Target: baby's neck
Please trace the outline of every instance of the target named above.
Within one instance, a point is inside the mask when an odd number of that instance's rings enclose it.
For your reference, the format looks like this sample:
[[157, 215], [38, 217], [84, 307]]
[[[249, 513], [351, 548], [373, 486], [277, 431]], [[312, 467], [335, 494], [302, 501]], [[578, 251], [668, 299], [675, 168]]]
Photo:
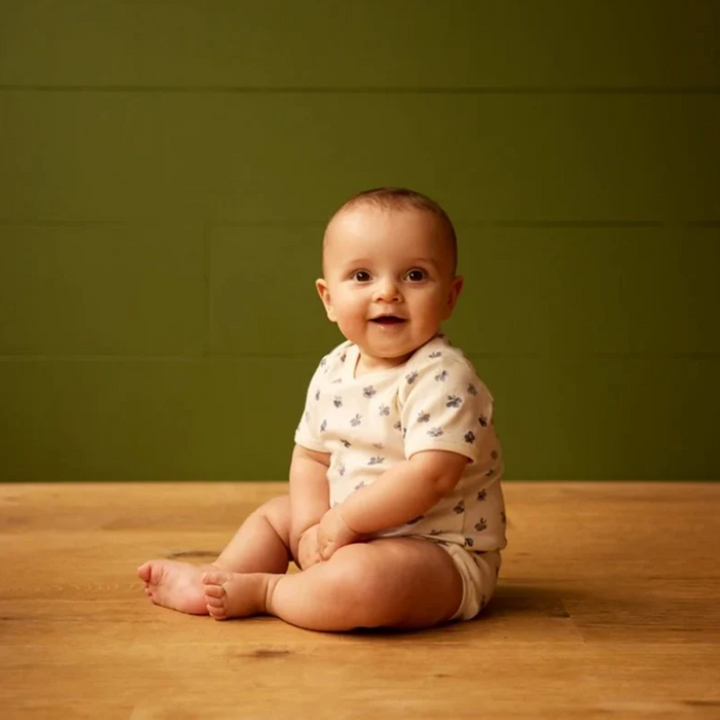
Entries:
[[402, 365], [408, 360], [411, 355], [403, 356], [396, 358], [369, 358], [359, 350], [357, 363], [355, 368], [354, 377], [357, 378], [364, 375], [389, 370]]

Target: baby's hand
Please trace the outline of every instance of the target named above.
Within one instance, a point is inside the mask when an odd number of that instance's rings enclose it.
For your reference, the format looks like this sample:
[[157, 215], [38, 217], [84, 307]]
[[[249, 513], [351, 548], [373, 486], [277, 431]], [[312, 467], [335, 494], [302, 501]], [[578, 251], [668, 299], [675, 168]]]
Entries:
[[320, 522], [317, 535], [320, 555], [323, 560], [327, 560], [332, 556], [335, 551], [344, 546], [356, 542], [361, 536], [349, 528], [339, 510], [335, 508], [332, 508], [325, 513]]
[[318, 536], [319, 524], [315, 524], [306, 530], [300, 538], [298, 545], [298, 564], [301, 569], [305, 570], [315, 564], [322, 561], [319, 549]]

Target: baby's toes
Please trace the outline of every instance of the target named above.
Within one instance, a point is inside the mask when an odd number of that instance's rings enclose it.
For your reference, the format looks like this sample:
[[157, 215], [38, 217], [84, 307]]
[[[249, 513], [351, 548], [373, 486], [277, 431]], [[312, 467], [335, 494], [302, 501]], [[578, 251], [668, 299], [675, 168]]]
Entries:
[[232, 575], [222, 571], [209, 571], [204, 574], [202, 579], [204, 586], [204, 593], [207, 610], [210, 615], [216, 620], [224, 620], [228, 618], [228, 595], [223, 585]]
[[137, 568], [137, 574], [140, 579], [144, 581], [147, 585], [149, 582], [151, 574], [151, 562], [147, 561]]
[[208, 604], [207, 607], [208, 614], [215, 620], [220, 621], [227, 620], [228, 616], [226, 611], [224, 607], [215, 607]]
[[206, 588], [216, 586], [220, 586], [229, 579], [229, 574], [222, 571], [207, 571], [202, 577], [202, 581]]
[[222, 597], [217, 597], [213, 594], [206, 593], [205, 597], [207, 610], [212, 617], [217, 620], [222, 620], [227, 619], [227, 595], [223, 592]]
[[209, 609], [210, 608], [223, 608], [226, 604], [226, 600], [225, 596], [219, 597], [206, 593], [205, 596], [205, 601]]
[[209, 603], [210, 599], [221, 600], [226, 596], [226, 592], [221, 584], [204, 584], [204, 590], [205, 598]]

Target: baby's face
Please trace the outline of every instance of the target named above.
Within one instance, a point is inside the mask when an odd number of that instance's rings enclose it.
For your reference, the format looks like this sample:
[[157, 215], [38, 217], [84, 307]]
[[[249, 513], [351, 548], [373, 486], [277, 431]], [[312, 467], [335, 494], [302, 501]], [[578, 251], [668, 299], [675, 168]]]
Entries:
[[441, 221], [429, 212], [418, 210], [388, 210], [366, 205], [344, 211], [332, 220], [326, 232], [324, 251], [324, 278], [317, 281], [317, 287], [330, 320], [336, 322], [345, 337], [359, 346], [363, 370], [376, 370], [400, 365], [418, 348], [430, 340], [439, 331], [441, 322], [450, 317], [462, 285], [462, 278], [453, 276], [454, 256]]

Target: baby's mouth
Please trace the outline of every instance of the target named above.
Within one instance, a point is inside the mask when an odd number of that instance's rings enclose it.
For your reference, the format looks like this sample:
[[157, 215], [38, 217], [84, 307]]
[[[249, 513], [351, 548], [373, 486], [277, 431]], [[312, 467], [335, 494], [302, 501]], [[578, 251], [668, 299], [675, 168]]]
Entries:
[[395, 316], [388, 315], [384, 315], [374, 318], [372, 318], [371, 321], [377, 324], [384, 325], [395, 325], [403, 323], [407, 321], [403, 318]]

